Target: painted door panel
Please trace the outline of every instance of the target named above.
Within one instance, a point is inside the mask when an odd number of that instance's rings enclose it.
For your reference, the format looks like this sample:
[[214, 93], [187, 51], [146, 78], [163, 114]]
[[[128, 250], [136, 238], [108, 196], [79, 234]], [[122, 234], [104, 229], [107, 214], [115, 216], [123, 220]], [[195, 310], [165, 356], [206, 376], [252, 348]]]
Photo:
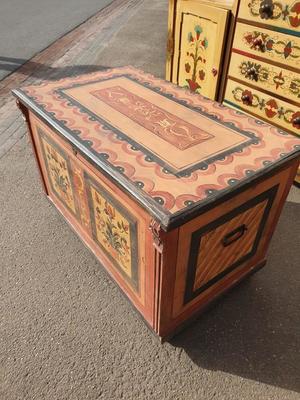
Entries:
[[148, 228], [149, 224], [149, 217], [144, 211], [136, 207], [133, 201], [123, 197], [119, 189], [108, 186], [105, 180], [96, 175], [92, 168], [83, 163], [79, 155], [73, 153], [70, 145], [65, 142], [55, 134], [44, 124], [31, 115], [32, 129], [39, 159], [49, 196], [51, 200], [115, 280], [151, 325], [153, 321], [153, 301], [154, 279], [152, 273], [153, 255], [146, 245], [149, 241], [151, 234]]
[[295, 102], [300, 103], [300, 76], [289, 70], [270, 64], [233, 52], [231, 57], [231, 61], [229, 71], [229, 78], [235, 78], [248, 84], [253, 85], [259, 89], [263, 89], [272, 93], [276, 96], [280, 96]]
[[286, 102], [266, 94], [260, 91], [234, 81], [228, 78], [225, 96], [224, 104], [236, 107], [243, 111], [262, 119], [274, 125], [289, 131], [300, 136], [300, 107], [292, 105]]
[[173, 82], [189, 89], [194, 92], [199, 93], [212, 99], [215, 99], [220, 72], [220, 64], [225, 37], [227, 18], [230, 11], [223, 9], [209, 6], [193, 1], [180, 1], [177, 6], [174, 63], [172, 79]]
[[300, 1], [290, 0], [277, 1], [271, 0], [241, 0], [239, 12], [239, 19], [251, 21], [269, 26], [273, 28], [296, 36], [300, 36]]
[[287, 66], [296, 68], [300, 68], [300, 39], [281, 33], [261, 28], [248, 25], [241, 23], [237, 23], [233, 46], [233, 51], [245, 54], [250, 54], [257, 58], [262, 59], [266, 62], [279, 63], [284, 67]]

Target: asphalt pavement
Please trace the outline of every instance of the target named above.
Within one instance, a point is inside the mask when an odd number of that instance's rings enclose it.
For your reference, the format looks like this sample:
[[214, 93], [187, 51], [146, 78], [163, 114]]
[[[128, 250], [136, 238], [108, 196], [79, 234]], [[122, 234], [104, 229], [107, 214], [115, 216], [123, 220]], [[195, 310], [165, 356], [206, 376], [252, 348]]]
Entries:
[[0, 0], [0, 80], [9, 74], [37, 53], [45, 48], [60, 37], [112, 2], [112, 0], [53, 0], [49, 1], [43, 0]]

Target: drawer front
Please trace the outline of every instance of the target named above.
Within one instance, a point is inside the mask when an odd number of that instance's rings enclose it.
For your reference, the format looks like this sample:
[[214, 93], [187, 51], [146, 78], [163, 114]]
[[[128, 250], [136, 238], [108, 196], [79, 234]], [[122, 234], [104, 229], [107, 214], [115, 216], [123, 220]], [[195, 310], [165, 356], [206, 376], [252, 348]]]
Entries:
[[[50, 198], [59, 210], [111, 275], [148, 321], [152, 324], [154, 279], [152, 275], [152, 256], [146, 243], [150, 243], [151, 234], [148, 228], [150, 223], [148, 215], [117, 189], [107, 184], [105, 180], [96, 175], [92, 168], [83, 162], [78, 154], [66, 143], [32, 115], [31, 122], [34, 139], [43, 175]], [[149, 271], [146, 277], [146, 264]]]
[[263, 24], [275, 29], [281, 30], [300, 37], [300, 1], [288, 0], [284, 1], [264, 0], [241, 0], [238, 16], [239, 19], [255, 22], [259, 24]]
[[300, 67], [300, 39], [289, 35], [241, 23], [237, 23], [233, 46], [233, 50], [245, 55], [251, 55], [255, 57], [260, 61], [276, 63], [279, 63], [282, 68], [288, 66], [294, 68], [298, 71]]
[[271, 95], [279, 96], [297, 103], [300, 105], [300, 74], [295, 74], [295, 72], [270, 64], [233, 52], [231, 58], [229, 71], [228, 75], [229, 79], [234, 78], [241, 83], [250, 84], [258, 89], [269, 91]]
[[173, 68], [172, 81], [180, 86], [189, 88], [193, 92], [200, 93], [211, 99], [215, 99], [219, 77], [221, 57], [223, 50], [223, 41], [219, 38], [224, 38], [229, 11], [219, 8], [207, 6], [195, 1], [179, 1], [176, 14], [174, 64]]
[[194, 232], [192, 236], [189, 257], [187, 283], [185, 291], [185, 303], [189, 302], [224, 276], [250, 258], [255, 254], [263, 231], [277, 190], [276, 186], [249, 201], [213, 222]]
[[300, 135], [300, 110], [299, 106], [290, 104], [275, 97], [269, 96], [269, 95], [245, 85], [228, 79], [226, 88], [224, 104], [235, 107], [250, 114], [266, 121], [280, 128], [289, 131], [294, 134]]

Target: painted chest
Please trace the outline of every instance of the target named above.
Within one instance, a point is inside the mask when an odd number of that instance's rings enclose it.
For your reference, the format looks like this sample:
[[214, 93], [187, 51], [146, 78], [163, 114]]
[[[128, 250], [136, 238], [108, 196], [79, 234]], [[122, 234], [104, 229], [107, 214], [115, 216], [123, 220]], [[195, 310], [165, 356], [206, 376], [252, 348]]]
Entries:
[[[272, 124], [293, 134], [300, 136], [300, 2], [296, 0], [279, 1], [267, 0], [241, 0], [239, 6], [226, 88], [224, 104], [235, 107]], [[300, 184], [300, 169], [295, 180]]]
[[129, 66], [27, 87], [13, 92], [27, 122], [32, 143], [45, 193], [120, 287], [155, 333], [163, 338], [173, 334], [184, 322], [192, 318], [209, 303], [251, 272], [264, 265], [268, 245], [299, 163], [300, 140], [283, 131], [164, 81]]

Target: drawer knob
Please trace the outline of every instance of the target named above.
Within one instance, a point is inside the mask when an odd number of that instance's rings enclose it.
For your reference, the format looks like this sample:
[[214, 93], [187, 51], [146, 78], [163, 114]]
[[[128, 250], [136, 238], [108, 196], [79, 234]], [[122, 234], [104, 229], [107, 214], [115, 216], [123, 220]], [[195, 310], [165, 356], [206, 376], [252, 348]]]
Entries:
[[253, 43], [253, 47], [254, 49], [259, 51], [264, 52], [266, 51], [266, 49], [265, 45], [261, 39], [255, 39]]
[[246, 90], [242, 93], [241, 97], [241, 101], [242, 99], [243, 104], [248, 105], [252, 105], [253, 96], [251, 92], [247, 90]]
[[295, 128], [300, 129], [300, 116], [296, 116], [296, 117], [292, 119], [292, 124]]
[[263, 19], [270, 19], [273, 17], [274, 5], [272, 1], [268, 0], [265, 0], [261, 2], [259, 10], [260, 17]]
[[227, 234], [223, 237], [222, 242], [223, 246], [226, 247], [230, 245], [235, 242], [242, 237], [247, 230], [247, 228], [245, 224], [242, 224], [237, 228]]
[[252, 68], [248, 68], [248, 70], [246, 72], [246, 77], [247, 77], [251, 80], [253, 80], [257, 82], [258, 81], [258, 77], [259, 77], [257, 69], [254, 67], [250, 67]]

